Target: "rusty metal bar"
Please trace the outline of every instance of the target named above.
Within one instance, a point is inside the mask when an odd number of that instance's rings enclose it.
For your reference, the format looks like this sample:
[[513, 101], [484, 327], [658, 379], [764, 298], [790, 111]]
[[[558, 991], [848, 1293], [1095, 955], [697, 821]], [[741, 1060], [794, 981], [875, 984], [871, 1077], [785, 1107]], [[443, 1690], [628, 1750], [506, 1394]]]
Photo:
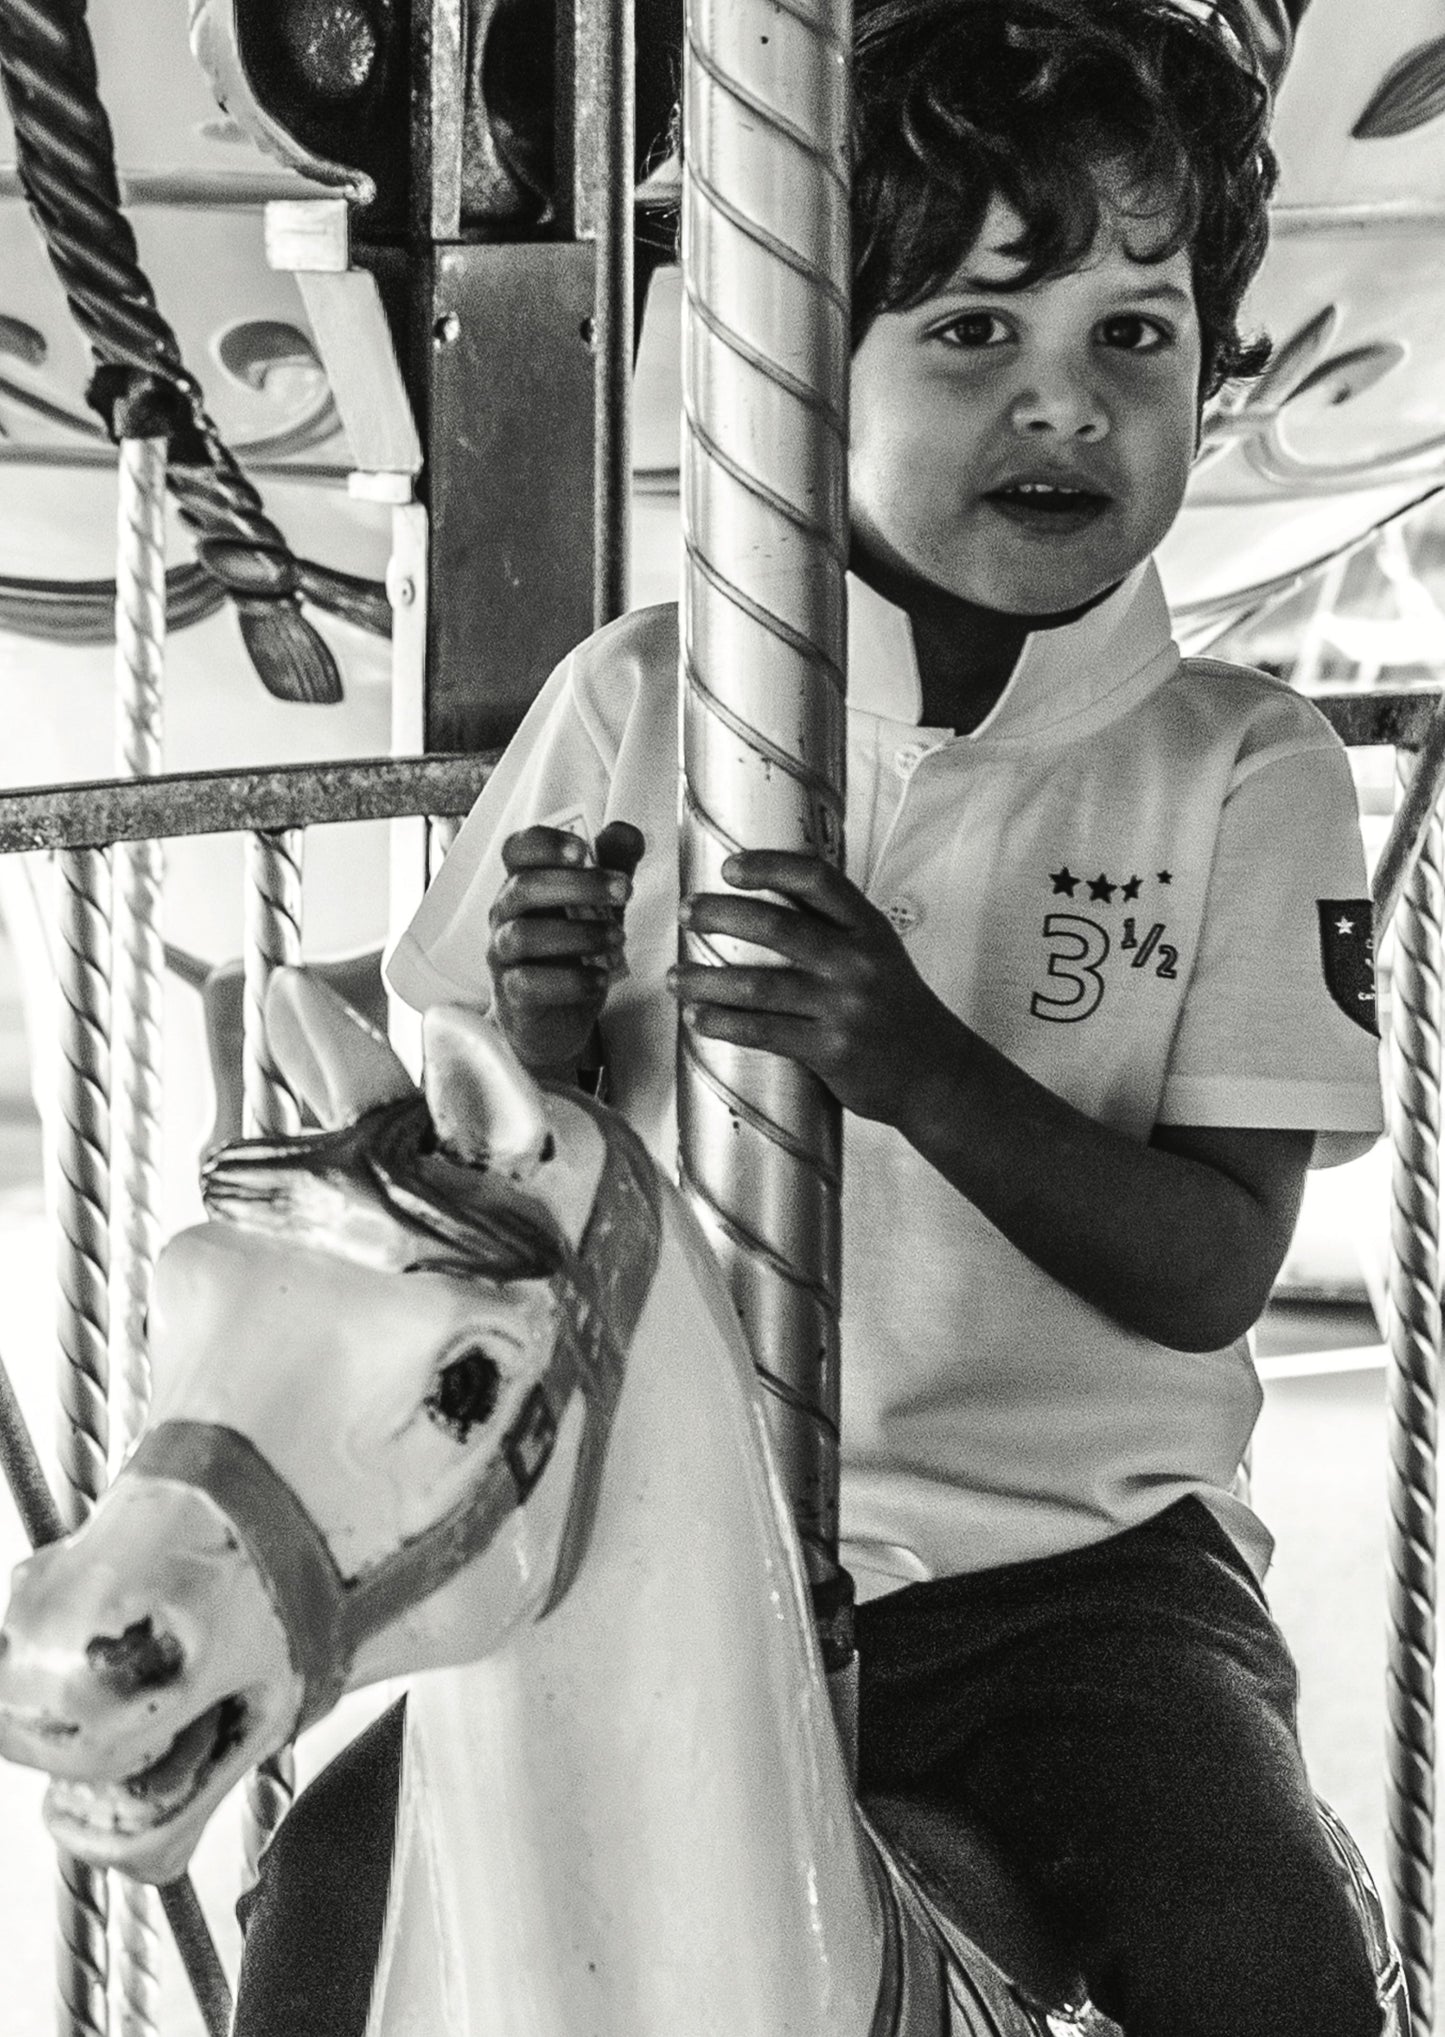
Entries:
[[633, 319], [633, 169], [635, 120], [634, 0], [574, 0], [574, 231], [595, 244], [596, 286], [592, 338], [594, 365], [594, 628], [625, 612], [629, 594]]
[[[66, 1526], [47, 1481], [6, 1366], [0, 1356], [0, 1463], [30, 1544], [37, 1548], [62, 1537]], [[228, 2037], [232, 2010], [230, 1987], [190, 1877], [184, 1876], [158, 1891], [209, 2037]]]
[[353, 760], [332, 764], [160, 775], [145, 781], [111, 780], [71, 783], [0, 794], [0, 854], [104, 846], [120, 842], [234, 832], [273, 832], [330, 823], [427, 816], [465, 816], [497, 763], [495, 752], [420, 758]]

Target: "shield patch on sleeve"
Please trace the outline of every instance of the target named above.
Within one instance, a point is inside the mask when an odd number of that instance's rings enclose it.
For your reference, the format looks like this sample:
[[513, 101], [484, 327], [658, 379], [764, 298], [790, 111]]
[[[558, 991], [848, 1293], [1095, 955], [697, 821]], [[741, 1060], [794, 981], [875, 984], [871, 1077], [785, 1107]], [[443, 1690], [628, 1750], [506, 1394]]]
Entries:
[[1373, 942], [1373, 914], [1370, 900], [1317, 900], [1323, 975], [1331, 996], [1345, 1015], [1371, 1035], [1378, 1037]]

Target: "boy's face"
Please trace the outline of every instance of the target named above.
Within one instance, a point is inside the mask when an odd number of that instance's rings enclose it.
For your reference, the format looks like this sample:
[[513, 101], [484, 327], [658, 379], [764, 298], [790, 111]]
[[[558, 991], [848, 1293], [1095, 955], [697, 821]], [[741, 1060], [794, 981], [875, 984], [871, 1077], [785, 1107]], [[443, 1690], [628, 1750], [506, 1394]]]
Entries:
[[1014, 291], [1001, 289], [1023, 266], [1001, 250], [1021, 229], [1017, 216], [996, 197], [974, 248], [939, 293], [908, 310], [878, 314], [852, 358], [850, 476], [853, 541], [865, 574], [870, 560], [895, 593], [911, 579], [1003, 613], [1042, 616], [1081, 607], [1112, 586], [1154, 550], [1180, 508], [1196, 444], [1201, 343], [1187, 248], [1157, 264], [1137, 261], [1109, 212], [1085, 266]]

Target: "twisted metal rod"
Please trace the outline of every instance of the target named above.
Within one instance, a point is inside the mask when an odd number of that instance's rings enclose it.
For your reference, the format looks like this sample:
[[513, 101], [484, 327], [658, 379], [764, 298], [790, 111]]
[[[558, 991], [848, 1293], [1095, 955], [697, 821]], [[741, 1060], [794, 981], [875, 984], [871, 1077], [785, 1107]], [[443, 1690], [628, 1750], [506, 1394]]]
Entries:
[[[0, 8], [0, 78], [12, 117], [20, 180], [73, 315], [101, 367], [91, 398], [104, 413], [109, 408], [106, 370], [139, 371], [162, 378], [183, 407], [187, 427], [175, 442], [170, 481], [185, 521], [196, 534], [201, 562], [231, 595], [254, 666], [268, 690], [285, 699], [327, 703], [341, 699], [341, 681], [329, 649], [300, 609], [300, 566], [206, 411], [201, 388], [185, 366], [175, 334], [157, 306], [121, 203], [112, 132], [99, 95], [94, 51], [81, 0], [28, 0]], [[324, 570], [315, 569], [312, 597], [326, 599]]]
[[[105, 850], [67, 850], [59, 856], [59, 967], [61, 1074], [58, 1150], [60, 1416], [57, 1443], [63, 1485], [60, 1505], [67, 1528], [81, 1524], [106, 1483], [108, 1438], [109, 1178], [110, 865]], [[107, 1876], [62, 1854], [59, 1863], [57, 1972], [62, 2031], [78, 2037], [107, 2037]]]
[[[302, 897], [301, 865], [304, 837], [299, 830], [254, 834], [249, 840], [243, 1012], [243, 1119], [246, 1136], [272, 1136], [295, 1132], [300, 1123], [297, 1103], [270, 1054], [263, 1021], [266, 989], [274, 968], [299, 964]], [[294, 1755], [283, 1747], [258, 1766], [247, 1780], [244, 1838], [248, 1883], [255, 1880], [260, 1858], [295, 1796]]]
[[[114, 1012], [116, 1063], [114, 1145], [118, 1161], [111, 1237], [117, 1253], [112, 1285], [119, 1299], [118, 1320], [112, 1325], [113, 1365], [119, 1392], [118, 1457], [141, 1433], [150, 1405], [150, 1371], [146, 1321], [152, 1279], [160, 1241], [163, 949], [161, 914], [164, 867], [160, 843], [142, 841], [117, 847]], [[163, 438], [123, 438], [118, 473], [116, 637], [117, 769], [125, 777], [151, 777], [163, 769], [163, 689], [166, 606], [165, 542], [166, 446]], [[117, 1947], [118, 2017], [121, 2037], [154, 2037], [158, 2011], [160, 1946], [157, 1902], [152, 1890], [128, 1878], [121, 1881]]]
[[1436, 1468], [1441, 1335], [1439, 1165], [1441, 1058], [1442, 829], [1437, 814], [1424, 829], [1418, 855], [1395, 918], [1396, 946], [1391, 980], [1392, 1200], [1389, 1329], [1389, 1499], [1387, 1849], [1395, 1937], [1401, 1953], [1416, 2037], [1429, 2037], [1434, 2028], [1435, 1814]]
[[[851, 29], [848, 1], [691, 0], [686, 20], [683, 215], [684, 313], [682, 503], [686, 556], [682, 609], [683, 893], [721, 888], [720, 863], [737, 846], [801, 849], [843, 863], [849, 217], [847, 88]], [[683, 1032], [678, 1077], [682, 1181], [722, 1259], [752, 1347], [823, 1626], [825, 1655], [836, 1668], [850, 1645], [837, 1561], [840, 1111], [824, 1086], [800, 1066]], [[741, 960], [741, 945], [682, 937], [685, 960]]]

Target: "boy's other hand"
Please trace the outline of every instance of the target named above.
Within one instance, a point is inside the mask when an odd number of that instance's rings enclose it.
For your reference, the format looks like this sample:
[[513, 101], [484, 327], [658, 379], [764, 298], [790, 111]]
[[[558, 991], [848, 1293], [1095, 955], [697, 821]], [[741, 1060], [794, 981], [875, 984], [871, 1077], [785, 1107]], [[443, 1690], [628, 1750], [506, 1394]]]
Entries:
[[[739, 938], [777, 953], [782, 965], [681, 964], [669, 972], [668, 985], [682, 1007], [684, 1020], [700, 1035], [782, 1055], [806, 1065], [827, 1084], [844, 1108], [860, 1116], [898, 1123], [911, 1080], [934, 1034], [941, 1039], [950, 1021], [946, 1009], [918, 974], [890, 922], [844, 874], [812, 856], [781, 850], [736, 853], [723, 864], [723, 875], [735, 894], [703, 893], [683, 903], [683, 923], [693, 934]], [[735, 893], [768, 890], [792, 901], [791, 907]]]
[[492, 905], [487, 956], [498, 1018], [521, 1061], [534, 1072], [570, 1075], [579, 1063], [613, 982], [624, 967], [624, 912], [645, 843], [640, 831], [626, 822], [613, 822], [598, 834], [594, 859], [581, 839], [562, 830], [536, 825], [512, 834], [503, 844], [502, 859], [509, 876]]

